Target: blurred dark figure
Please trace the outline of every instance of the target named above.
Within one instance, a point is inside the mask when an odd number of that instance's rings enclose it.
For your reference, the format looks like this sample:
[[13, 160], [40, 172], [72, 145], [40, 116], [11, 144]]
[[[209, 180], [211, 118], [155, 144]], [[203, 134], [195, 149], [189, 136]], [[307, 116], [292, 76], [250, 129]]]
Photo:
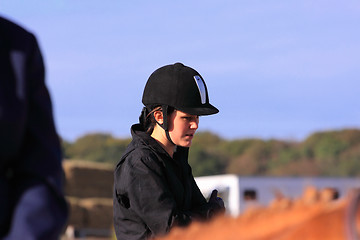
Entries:
[[257, 195], [256, 190], [252, 189], [245, 189], [243, 193], [244, 200], [247, 201], [256, 201], [257, 199]]
[[49, 240], [58, 239], [67, 219], [68, 212], [62, 189], [63, 185], [63, 174], [61, 162], [62, 157], [59, 139], [54, 126], [50, 97], [44, 82], [44, 66], [41, 53], [35, 36], [19, 26], [5, 19], [0, 17], [0, 239], [10, 240], [40, 239]]

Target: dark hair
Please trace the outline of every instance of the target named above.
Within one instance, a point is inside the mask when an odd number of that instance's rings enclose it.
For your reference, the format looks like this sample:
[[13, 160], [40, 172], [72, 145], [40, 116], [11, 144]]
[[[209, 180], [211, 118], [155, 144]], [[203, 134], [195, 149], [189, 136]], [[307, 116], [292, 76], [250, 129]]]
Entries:
[[[140, 116], [140, 123], [143, 127], [146, 133], [150, 134], [149, 135], [153, 133], [154, 128], [157, 123], [154, 117], [154, 112], [157, 111], [161, 111], [163, 110], [162, 106], [157, 105], [157, 106], [144, 107]], [[175, 110], [176, 109], [168, 105], [167, 110], [167, 116], [168, 116], [174, 112]], [[167, 118], [166, 120], [163, 121], [167, 121]]]

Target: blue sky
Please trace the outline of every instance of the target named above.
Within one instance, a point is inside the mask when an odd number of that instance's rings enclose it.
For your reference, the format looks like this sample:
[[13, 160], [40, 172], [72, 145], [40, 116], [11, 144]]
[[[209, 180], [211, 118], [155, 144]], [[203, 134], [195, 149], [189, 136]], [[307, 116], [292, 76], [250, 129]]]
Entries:
[[62, 137], [71, 141], [87, 133], [94, 132], [110, 133], [118, 137], [129, 137], [131, 124], [136, 123], [142, 107], [141, 101], [142, 91], [148, 77], [157, 68], [170, 63], [181, 62], [198, 70], [207, 82], [211, 103], [220, 109], [220, 114], [200, 118], [200, 131], [208, 130], [228, 139], [253, 137], [267, 139], [272, 138], [294, 140], [302, 140], [316, 131], [350, 128], [360, 128], [360, 73], [359, 69], [360, 55], [360, 2], [353, 0], [348, 1], [320, 0], [255, 1], [231, 0], [219, 1], [207, 0], [158, 1], [72, 0], [0, 0], [0, 14], [13, 20], [34, 33], [38, 39], [44, 56], [47, 72], [46, 82], [52, 97], [57, 130]]

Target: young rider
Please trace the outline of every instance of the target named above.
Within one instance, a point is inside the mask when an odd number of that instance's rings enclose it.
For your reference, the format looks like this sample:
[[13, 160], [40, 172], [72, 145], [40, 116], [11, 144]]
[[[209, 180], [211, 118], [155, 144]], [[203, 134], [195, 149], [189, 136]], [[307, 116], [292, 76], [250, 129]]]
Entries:
[[117, 240], [147, 239], [167, 233], [174, 226], [185, 226], [194, 220], [207, 220], [217, 213], [224, 212], [224, 202], [217, 196], [217, 192], [215, 189], [207, 202], [197, 186], [188, 163], [188, 151], [199, 123], [199, 116], [217, 114], [219, 110], [209, 103], [208, 91], [204, 81], [197, 71], [180, 63], [176, 63], [159, 68], [151, 74], [144, 89], [142, 101], [145, 106], [139, 118], [140, 123], [132, 126], [131, 131], [133, 139], [116, 167], [114, 177], [114, 224]]

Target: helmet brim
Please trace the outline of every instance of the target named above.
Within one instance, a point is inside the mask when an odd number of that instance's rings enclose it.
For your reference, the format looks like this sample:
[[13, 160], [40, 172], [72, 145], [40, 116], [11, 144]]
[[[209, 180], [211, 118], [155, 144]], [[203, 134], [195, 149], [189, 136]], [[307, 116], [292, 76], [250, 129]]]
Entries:
[[186, 108], [188, 107], [177, 107], [176, 109], [180, 110], [181, 111], [192, 115], [203, 116], [215, 114], [219, 112], [219, 111], [217, 108], [210, 104], [206, 104], [206, 106], [198, 107], [192, 107]]

